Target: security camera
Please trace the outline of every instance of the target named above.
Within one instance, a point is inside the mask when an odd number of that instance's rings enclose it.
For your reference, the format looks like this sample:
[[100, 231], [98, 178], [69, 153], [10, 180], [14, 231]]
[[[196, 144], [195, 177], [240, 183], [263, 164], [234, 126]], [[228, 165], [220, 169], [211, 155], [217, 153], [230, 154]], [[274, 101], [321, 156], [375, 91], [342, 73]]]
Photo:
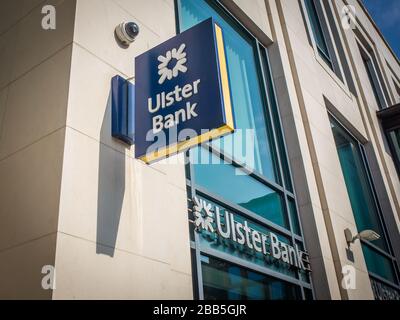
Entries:
[[129, 46], [135, 39], [138, 35], [140, 30], [138, 25], [136, 23], [132, 22], [124, 22], [120, 24], [115, 28], [115, 33], [117, 37], [124, 45]]

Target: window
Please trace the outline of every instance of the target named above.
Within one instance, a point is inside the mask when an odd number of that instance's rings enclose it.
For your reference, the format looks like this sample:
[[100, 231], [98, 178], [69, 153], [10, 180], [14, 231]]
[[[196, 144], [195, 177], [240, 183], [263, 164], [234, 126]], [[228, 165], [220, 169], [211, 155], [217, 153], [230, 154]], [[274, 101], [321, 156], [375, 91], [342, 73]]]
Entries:
[[329, 51], [326, 37], [323, 30], [323, 25], [320, 18], [321, 14], [318, 14], [316, 3], [312, 0], [305, 0], [306, 9], [309, 19], [313, 36], [319, 53], [324, 60], [330, 67], [333, 71], [333, 64], [330, 52]]
[[[248, 176], [244, 178], [236, 173], [233, 167], [228, 164], [224, 165], [201, 165], [201, 158], [206, 158], [204, 148], [195, 149], [191, 155], [192, 163], [199, 163], [194, 165], [194, 178], [197, 184], [233, 202], [239, 191], [245, 194], [247, 188], [253, 191], [261, 186], [265, 189], [277, 187], [281, 191], [286, 187], [291, 194], [291, 186], [289, 170], [280, 127], [274, 131], [274, 126], [279, 126], [276, 111], [271, 111], [267, 104], [267, 99], [263, 82], [260, 78], [260, 68], [266, 67], [267, 60], [264, 55], [260, 62], [257, 48], [254, 40], [229, 21], [216, 12], [214, 8], [205, 1], [183, 0], [180, 3], [180, 22], [182, 31], [212, 16], [223, 30], [227, 56], [229, 79], [231, 87], [233, 109], [237, 131], [238, 132], [211, 143], [211, 148], [214, 153], [221, 153], [225, 159], [229, 158], [236, 163], [254, 170], [254, 174], [258, 179]], [[236, 136], [242, 134], [242, 146], [246, 146], [244, 129], [253, 129], [255, 137], [254, 157], [243, 157], [242, 152], [235, 147], [233, 151], [229, 148]], [[255, 202], [263, 201], [265, 196], [270, 195], [269, 198], [278, 210], [280, 197], [279, 193], [268, 191], [264, 193], [255, 193], [254, 197], [258, 194], [261, 198], [245, 204], [246, 200], [239, 203], [243, 206], [252, 207]], [[284, 227], [288, 227], [288, 213], [282, 209], [282, 215], [275, 214], [268, 219]], [[266, 88], [271, 95], [267, 98], [276, 108], [276, 101], [272, 94], [272, 86], [269, 76], [266, 80], [271, 88]]]
[[301, 7], [309, 37], [310, 45], [314, 47], [318, 54], [327, 65], [335, 74], [339, 80], [347, 85], [351, 93], [355, 94], [356, 92], [348, 62], [347, 63], [345, 52], [333, 12], [329, 1], [311, 0], [298, 0], [305, 5]]
[[399, 177], [400, 177], [400, 128], [398, 128], [391, 131], [387, 132], [387, 136], [392, 156], [393, 156], [393, 160], [395, 164]]
[[397, 279], [395, 261], [392, 255], [389, 243], [386, 234], [379, 207], [366, 162], [362, 145], [345, 130], [335, 119], [331, 118], [331, 125], [345, 182], [358, 231], [369, 229], [376, 231], [382, 237], [374, 242], [362, 241], [362, 248], [369, 273], [373, 277], [378, 277], [398, 286]]
[[[273, 181], [277, 181], [278, 174], [274, 148], [272, 139], [270, 137], [270, 129], [265, 120], [268, 115], [264, 107], [261, 84], [257, 75], [257, 62], [255, 58], [255, 49], [251, 39], [237, 29], [233, 27], [219, 15], [215, 13], [211, 7], [204, 5], [204, 1], [188, 1], [182, 0], [180, 14], [181, 18], [181, 32], [212, 16], [223, 29], [225, 45], [225, 49], [227, 57], [229, 78], [231, 89], [233, 108], [236, 129], [244, 130], [239, 133], [223, 138], [214, 143], [215, 147], [225, 150], [225, 154], [229, 155], [235, 160], [240, 163], [244, 163], [269, 179]], [[255, 130], [254, 153], [254, 163], [249, 163], [242, 154], [243, 150], [236, 148], [230, 150], [234, 140], [240, 138], [241, 133], [244, 149], [246, 146], [246, 141], [245, 130], [250, 129]]]
[[[269, 187], [248, 175], [243, 172], [243, 174], [238, 173], [234, 166], [226, 163], [215, 155], [211, 153], [211, 159], [210, 164], [198, 164], [194, 165], [194, 173], [196, 184], [210, 192], [224, 199], [240, 206], [255, 213], [264, 218], [272, 222], [289, 229], [289, 224], [283, 207], [283, 203], [281, 195]], [[195, 154], [198, 152], [207, 154], [203, 158], [210, 152], [202, 148], [198, 148], [191, 153]]]
[[202, 274], [204, 285], [204, 298], [207, 300], [290, 300], [301, 299], [301, 293], [298, 287], [262, 274], [246, 269], [225, 261], [206, 256], [201, 256]]
[[332, 2], [326, 1], [322, 1], [323, 5], [325, 9], [327, 18], [327, 22], [330, 27], [332, 33], [333, 41], [336, 46], [338, 56], [338, 60], [340, 61], [342, 68], [342, 72], [344, 76], [343, 80], [342, 75], [339, 71], [337, 66], [336, 69], [338, 70], [334, 71], [341, 81], [345, 80], [350, 92], [355, 96], [357, 96], [357, 92], [355, 86], [350, 66], [347, 60], [345, 50], [339, 30], [335, 19], [335, 15], [331, 6]]
[[[222, 27], [236, 130], [235, 133], [193, 149], [188, 153], [190, 161], [187, 170], [189, 196], [204, 199], [236, 214], [237, 219], [247, 219], [254, 229], [275, 231], [283, 242], [304, 248], [296, 201], [293, 191], [290, 171], [272, 78], [270, 71], [267, 51], [253, 36], [214, 1], [198, 0], [178, 0], [179, 31], [183, 31], [211, 17]], [[233, 299], [238, 297], [245, 299], [271, 299], [312, 297], [311, 285], [308, 277], [304, 277], [296, 268], [281, 268], [279, 264], [267, 263], [265, 259], [258, 259], [257, 255], [249, 256], [248, 252], [221, 246], [219, 242], [215, 242], [195, 231], [192, 226], [191, 234], [193, 254], [194, 273], [198, 274], [197, 293], [200, 298], [215, 299]], [[242, 155], [248, 144], [244, 130], [250, 130], [254, 133], [253, 156]], [[206, 255], [208, 263], [203, 259]]]
[[387, 104], [384, 91], [382, 85], [381, 87], [382, 81], [382, 76], [378, 72], [379, 69], [377, 67], [374, 56], [369, 53], [360, 43], [358, 43], [360, 52], [364, 65], [371, 87], [373, 93], [378, 107], [380, 109], [386, 108]]
[[357, 94], [349, 64], [347, 60], [344, 46], [342, 42], [342, 37], [339, 28], [340, 23], [336, 21], [331, 2], [329, 1], [313, 0], [298, 0], [301, 5], [300, 6], [307, 31], [309, 42], [312, 47], [314, 47], [317, 54], [335, 74], [340, 82], [348, 87], [350, 93], [356, 96]]

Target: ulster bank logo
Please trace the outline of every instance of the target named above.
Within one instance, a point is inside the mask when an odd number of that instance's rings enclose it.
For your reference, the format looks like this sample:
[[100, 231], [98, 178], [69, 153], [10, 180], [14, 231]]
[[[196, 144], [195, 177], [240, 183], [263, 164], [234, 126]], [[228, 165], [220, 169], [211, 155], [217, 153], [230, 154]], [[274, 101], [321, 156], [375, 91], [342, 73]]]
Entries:
[[196, 197], [194, 197], [194, 201], [195, 203], [193, 207], [194, 214], [195, 218], [195, 224], [196, 228], [200, 228], [210, 232], [214, 232], [214, 228], [213, 226], [214, 220], [212, 208], [212, 205], [203, 200]]
[[179, 72], [185, 73], [187, 72], [187, 68], [185, 65], [187, 61], [186, 54], [184, 50], [186, 46], [185, 44], [181, 44], [181, 46], [177, 49], [175, 48], [167, 52], [165, 56], [161, 55], [157, 58], [160, 63], [158, 67], [159, 71], [158, 73], [160, 77], [158, 82], [160, 85], [164, 83], [166, 79], [171, 80], [172, 78], [176, 78], [179, 74]]

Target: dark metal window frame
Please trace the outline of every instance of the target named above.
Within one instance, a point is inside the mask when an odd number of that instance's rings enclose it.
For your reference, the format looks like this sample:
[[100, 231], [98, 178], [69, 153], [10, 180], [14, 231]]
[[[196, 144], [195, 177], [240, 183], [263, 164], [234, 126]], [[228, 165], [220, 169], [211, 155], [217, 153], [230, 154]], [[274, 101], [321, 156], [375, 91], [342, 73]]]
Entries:
[[[336, 28], [337, 25], [331, 26], [329, 21], [325, 19], [324, 10], [326, 11], [325, 5], [329, 6], [328, 2], [324, 3], [323, 1], [315, 0], [300, 0], [303, 5], [301, 6], [303, 11], [305, 11], [303, 17], [308, 20], [308, 25], [306, 22], [306, 29], [309, 35], [310, 42], [315, 44], [316, 49], [321, 58], [333, 72], [340, 80], [341, 82], [345, 83], [343, 72], [341, 69], [339, 59], [335, 51], [334, 39], [332, 38], [333, 34], [332, 29], [332, 36], [329, 32], [329, 28]], [[328, 52], [326, 54], [324, 51], [318, 44], [315, 34], [316, 32], [312, 22], [310, 16], [308, 5], [305, 1], [311, 1], [316, 13], [316, 17], [323, 40]]]
[[400, 159], [395, 149], [390, 133], [395, 130], [400, 130], [400, 103], [395, 105], [388, 108], [383, 109], [377, 112], [377, 115], [380, 120], [392, 157], [399, 179], [400, 177]]
[[385, 83], [384, 83], [382, 70], [379, 68], [376, 55], [372, 48], [368, 49], [366, 45], [364, 45], [362, 39], [360, 39], [361, 35], [356, 34], [355, 38], [360, 54], [362, 60], [374, 95], [379, 110], [382, 110], [388, 107], [388, 103], [390, 103]]
[[[196, 195], [203, 196], [218, 204], [228, 209], [238, 213], [266, 227], [290, 238], [292, 243], [300, 243], [306, 251], [296, 196], [295, 193], [288, 190], [285, 181], [280, 150], [278, 144], [277, 130], [279, 130], [283, 138], [286, 161], [288, 161], [288, 155], [281, 121], [279, 113], [274, 117], [271, 110], [272, 106], [269, 95], [268, 84], [271, 85], [277, 108], [279, 109], [275, 87], [271, 76], [272, 83], [269, 83], [265, 72], [271, 73], [268, 51], [254, 35], [224, 6], [220, 0], [208, 1], [210, 0], [203, 0], [214, 8], [219, 13], [229, 18], [238, 28], [252, 39], [256, 55], [255, 59], [259, 70], [258, 75], [261, 85], [261, 92], [264, 102], [266, 117], [266, 125], [271, 127], [272, 139], [271, 147], [276, 155], [278, 167], [278, 175], [280, 184], [270, 180], [264, 176], [236, 162], [227, 155], [223, 154], [209, 144], [203, 144], [202, 146], [221, 159], [226, 160], [235, 167], [239, 168], [249, 174], [253, 178], [269, 187], [281, 195], [284, 204], [284, 208], [289, 224], [289, 230], [282, 227], [250, 211], [231, 202], [221, 198], [196, 185], [193, 172], [193, 166], [187, 161], [186, 169], [187, 175], [188, 204], [190, 204], [191, 198]], [[201, 263], [201, 255], [203, 254], [227, 261], [243, 267], [275, 278], [299, 286], [301, 290], [302, 298], [306, 299], [305, 289], [310, 290], [314, 298], [311, 276], [310, 283], [303, 280], [299, 271], [296, 272], [297, 279], [270, 269], [215, 250], [200, 248], [199, 241], [199, 235], [194, 231], [193, 224], [190, 223], [192, 258], [193, 281], [195, 298], [203, 300], [204, 298]], [[291, 217], [289, 203], [290, 200], [294, 202], [301, 235], [295, 234]], [[179, 2], [182, 0], [175, 0], [176, 29], [178, 34], [180, 32], [179, 19]], [[294, 185], [290, 165], [288, 162], [288, 172], [292, 186]], [[186, 159], [189, 159], [189, 150], [186, 154]], [[268, 65], [263, 64], [263, 57], [264, 59]], [[271, 123], [268, 123], [268, 117]]]
[[400, 291], [400, 281], [399, 268], [398, 263], [394, 255], [390, 239], [388, 235], [387, 227], [384, 219], [381, 206], [378, 199], [373, 178], [371, 173], [370, 166], [366, 153], [364, 145], [351, 133], [335, 115], [328, 111], [329, 116], [338, 124], [343, 131], [344, 131], [356, 142], [360, 152], [364, 168], [366, 172], [367, 176], [368, 184], [371, 189], [373, 195], [375, 207], [376, 207], [378, 214], [379, 223], [381, 224], [382, 230], [384, 234], [382, 235], [387, 245], [389, 252], [383, 250], [372, 243], [361, 239], [360, 241], [367, 246], [372, 250], [377, 252], [389, 259], [393, 266], [394, 274], [397, 284], [391, 282], [368, 270], [368, 273], [370, 277], [380, 281]]

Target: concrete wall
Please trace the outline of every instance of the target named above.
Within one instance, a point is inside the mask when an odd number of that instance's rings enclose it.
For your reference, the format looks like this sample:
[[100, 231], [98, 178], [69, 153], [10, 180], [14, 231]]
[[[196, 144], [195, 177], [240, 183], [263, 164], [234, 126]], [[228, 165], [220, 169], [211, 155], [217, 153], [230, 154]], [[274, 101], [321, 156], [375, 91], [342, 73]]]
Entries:
[[[150, 1], [118, 0], [77, 0], [66, 130], [56, 254], [57, 286], [52, 298], [59, 299], [81, 298], [86, 299], [148, 299], [153, 298], [178, 299], [191, 299], [193, 295], [186, 199], [184, 164], [170, 165], [157, 164], [148, 166], [134, 159], [134, 147], [130, 148], [111, 138], [111, 119], [110, 96], [111, 78], [118, 74], [126, 78], [134, 76], [134, 57], [175, 35], [175, 17], [173, 1], [157, 0]], [[140, 27], [140, 34], [135, 42], [128, 49], [120, 48], [114, 37], [114, 27], [124, 21], [136, 21]]]
[[43, 1], [36, 0], [22, 1], [5, 0], [1, 2], [0, 19], [0, 222], [0, 298], [51, 298], [52, 292], [41, 289], [42, 271], [43, 265], [54, 265], [55, 259], [56, 238], [61, 180], [70, 68], [75, 10], [75, 1], [50, 0], [45, 3], [55, 5], [58, 15], [58, 29], [49, 31], [43, 30], [41, 26], [42, 16], [41, 11]]

